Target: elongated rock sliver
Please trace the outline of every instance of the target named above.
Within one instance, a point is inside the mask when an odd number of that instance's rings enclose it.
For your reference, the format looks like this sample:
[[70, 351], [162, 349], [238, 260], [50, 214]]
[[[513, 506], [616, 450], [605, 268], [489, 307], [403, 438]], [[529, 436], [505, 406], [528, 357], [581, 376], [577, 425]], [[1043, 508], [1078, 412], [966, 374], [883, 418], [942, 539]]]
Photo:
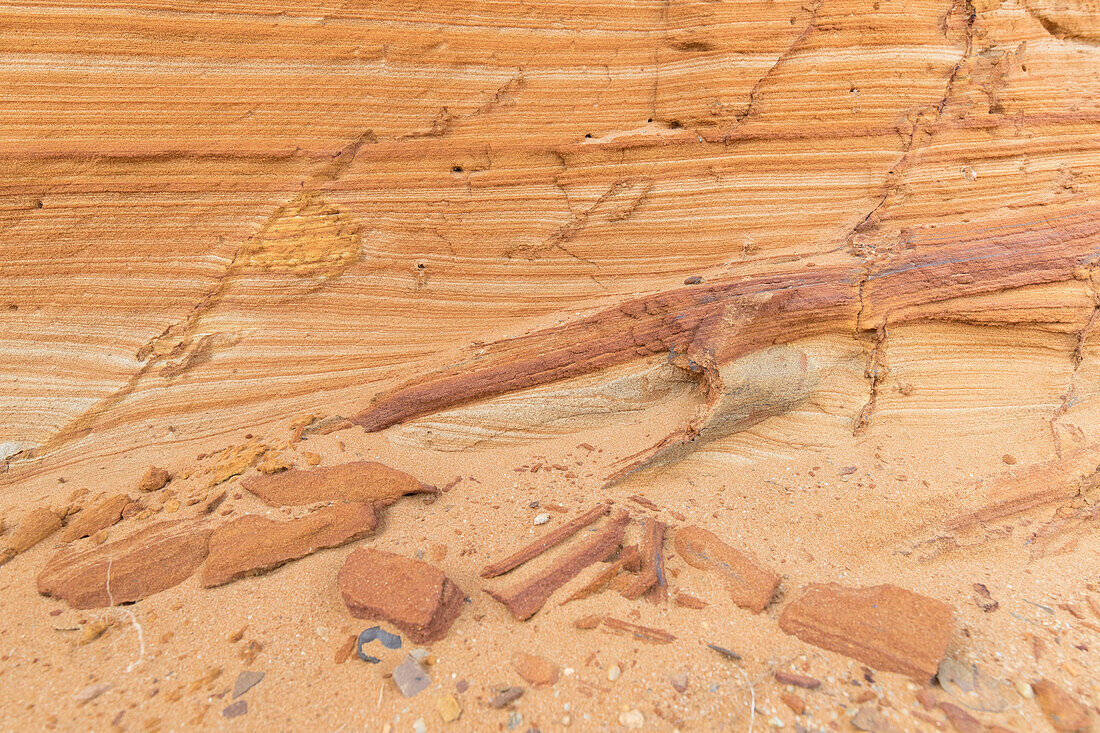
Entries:
[[652, 588], [664, 584], [662, 548], [664, 540], [666, 524], [647, 517], [642, 520], [643, 525], [642, 536], [639, 548], [640, 570], [627, 588], [622, 591], [622, 596], [630, 600], [634, 600], [640, 597]]
[[334, 466], [304, 470], [293, 469], [273, 474], [252, 476], [242, 482], [242, 486], [271, 506], [299, 506], [325, 501], [366, 502], [388, 504], [405, 495], [423, 493], [437, 493], [437, 488], [423, 483], [407, 473], [374, 461], [357, 461]]
[[615, 632], [627, 634], [639, 639], [652, 643], [666, 644], [675, 641], [676, 637], [670, 633], [663, 630], [636, 624], [611, 617], [605, 617], [602, 622], [603, 626]]
[[129, 497], [124, 494], [117, 494], [102, 499], [92, 506], [87, 507], [76, 516], [75, 520], [63, 529], [59, 537], [61, 542], [68, 543], [84, 537], [90, 536], [103, 529], [110, 527], [121, 519], [123, 510], [130, 501]]
[[209, 544], [209, 556], [203, 574], [203, 585], [207, 587], [217, 586], [251, 575], [264, 573], [291, 561], [308, 555], [317, 550], [339, 546], [371, 534], [377, 525], [377, 517], [373, 504], [359, 503], [340, 503], [313, 511], [302, 517], [283, 522], [256, 515], [243, 516], [219, 527], [212, 534]]
[[[722, 364], [768, 345], [790, 342], [835, 330], [839, 326], [859, 327], [895, 324], [927, 317], [928, 307], [944, 301], [1040, 284], [1069, 281], [1096, 256], [1100, 221], [1089, 208], [1082, 208], [1051, 219], [1049, 229], [1037, 230], [1034, 221], [1013, 222], [992, 230], [983, 225], [968, 225], [914, 240], [891, 256], [884, 257], [868, 271], [860, 266], [834, 266], [724, 279], [640, 297], [576, 321], [492, 344], [454, 367], [421, 376], [375, 397], [371, 404], [351, 420], [370, 432], [451, 407], [583, 375], [656, 353], [686, 353], [704, 324], [721, 322], [732, 310], [746, 310], [738, 304], [755, 303], [750, 316], [715, 350], [715, 364]], [[946, 320], [950, 311], [937, 314]]]
[[826, 585], [810, 584], [798, 599], [787, 605], [779, 619], [779, 628], [805, 642], [861, 661], [879, 670], [904, 674], [926, 683], [935, 675], [954, 631], [953, 611], [946, 603], [891, 585], [882, 585], [864, 588], [850, 588], [831, 583]]
[[496, 577], [511, 571], [567, 539], [608, 513], [610, 509], [609, 504], [599, 504], [588, 511], [565, 524], [547, 533], [509, 557], [485, 567], [481, 572], [481, 577], [486, 578]]
[[745, 554], [728, 545], [708, 530], [693, 526], [678, 529], [674, 538], [674, 546], [682, 560], [693, 567], [717, 573], [721, 576], [735, 604], [756, 613], [762, 612], [769, 604], [781, 579], [778, 574], [756, 562]]
[[46, 565], [37, 578], [38, 593], [66, 600], [72, 608], [87, 609], [137, 601], [179, 584], [192, 575], [206, 556], [211, 528], [203, 522], [194, 520], [177, 520], [155, 523], [123, 539], [82, 551], [66, 548], [57, 553]]
[[592, 539], [522, 585], [509, 591], [485, 590], [489, 595], [506, 606], [517, 620], [527, 620], [540, 609], [552, 593], [593, 563], [604, 560], [613, 555], [621, 543], [626, 526], [630, 520], [628, 513], [618, 512]]
[[598, 573], [587, 583], [576, 591], [561, 604], [564, 605], [573, 601], [584, 599], [600, 591], [609, 584], [612, 579], [622, 570], [622, 565], [621, 560], [609, 564], [604, 568], [600, 569]]
[[29, 549], [62, 527], [62, 520], [57, 514], [47, 507], [38, 507], [28, 512], [8, 541], [6, 546], [0, 553], [0, 565]]

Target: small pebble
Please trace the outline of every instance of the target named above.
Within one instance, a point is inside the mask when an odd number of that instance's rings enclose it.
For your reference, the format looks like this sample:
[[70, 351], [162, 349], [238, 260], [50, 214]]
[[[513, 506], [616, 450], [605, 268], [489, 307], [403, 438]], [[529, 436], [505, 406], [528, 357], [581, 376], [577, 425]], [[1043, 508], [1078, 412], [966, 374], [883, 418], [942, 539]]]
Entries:
[[499, 709], [505, 707], [523, 695], [524, 688], [517, 686], [506, 689], [490, 700], [490, 706]]
[[111, 688], [110, 683], [96, 683], [88, 686], [77, 692], [74, 698], [78, 704], [82, 704], [91, 701]]
[[427, 674], [414, 657], [408, 655], [403, 662], [394, 669], [392, 676], [395, 683], [406, 698], [414, 696], [425, 689], [430, 685], [430, 680]]
[[248, 709], [246, 700], [237, 700], [222, 710], [222, 715], [224, 718], [231, 719], [247, 713]]
[[448, 694], [442, 696], [437, 699], [437, 708], [443, 721], [447, 723], [458, 720], [462, 712], [461, 706], [456, 697], [452, 694]]
[[608, 680], [613, 682], [619, 679], [621, 675], [621, 668], [616, 664], [610, 667], [607, 674]]
[[517, 711], [512, 711], [510, 712], [506, 726], [508, 730], [513, 730], [519, 726], [522, 722], [522, 715]]
[[628, 729], [640, 729], [644, 727], [645, 723], [645, 719], [642, 712], [636, 709], [621, 713], [618, 721]]
[[414, 722], [413, 729], [415, 733], [426, 733], [427, 727], [425, 721], [421, 718], [417, 718]]
[[265, 677], [265, 672], [258, 672], [246, 670], [240, 672], [235, 682], [231, 698], [236, 699], [247, 692], [261, 681]]
[[537, 515], [534, 519], [533, 523], [536, 525], [540, 525], [548, 523], [550, 520], [550, 514], [545, 512]]
[[673, 688], [679, 693], [683, 694], [687, 690], [689, 682], [689, 676], [685, 673], [670, 676], [670, 682]]

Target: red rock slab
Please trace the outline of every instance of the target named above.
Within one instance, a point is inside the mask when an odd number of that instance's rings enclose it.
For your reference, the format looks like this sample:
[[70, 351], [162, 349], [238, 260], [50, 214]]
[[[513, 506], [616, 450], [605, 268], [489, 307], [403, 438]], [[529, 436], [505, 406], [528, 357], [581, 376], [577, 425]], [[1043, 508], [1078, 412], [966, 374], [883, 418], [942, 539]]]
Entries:
[[800, 597], [784, 609], [779, 620], [780, 629], [810, 644], [854, 658], [880, 670], [905, 674], [925, 683], [935, 675], [954, 630], [953, 613], [950, 606], [940, 601], [888, 584], [864, 588], [853, 588], [831, 584], [809, 584]]
[[334, 466], [304, 470], [289, 470], [273, 474], [253, 476], [243, 481], [242, 486], [271, 506], [298, 506], [324, 501], [338, 501], [388, 504], [405, 495], [420, 493], [437, 493], [437, 488], [425, 484], [406, 473], [377, 462], [359, 461]]
[[725, 543], [710, 531], [694, 526], [689, 526], [677, 530], [674, 540], [675, 549], [682, 559], [693, 567], [717, 573], [721, 576], [735, 605], [757, 613], [762, 612], [769, 604], [781, 579], [777, 573], [757, 563], [750, 557]]
[[1056, 684], [1045, 678], [1031, 685], [1037, 701], [1055, 729], [1061, 733], [1081, 733], [1092, 729], [1087, 708]]
[[37, 578], [38, 593], [62, 599], [74, 608], [84, 609], [101, 607], [140, 600], [183, 582], [193, 573], [205, 558], [211, 529], [206, 524], [192, 520], [177, 520], [155, 523], [123, 539], [82, 551], [66, 548], [57, 553], [46, 565]]
[[0, 551], [0, 566], [17, 555], [29, 549], [62, 527], [62, 519], [54, 512], [45, 506], [30, 510], [9, 539], [4, 551]]
[[221, 585], [247, 576], [261, 574], [321, 549], [339, 546], [371, 534], [377, 526], [377, 516], [371, 503], [340, 503], [321, 508], [299, 518], [283, 522], [256, 515], [247, 515], [222, 525], [213, 531], [209, 545], [209, 555], [203, 574], [203, 586], [210, 587]]
[[130, 502], [129, 497], [124, 494], [117, 494], [103, 498], [93, 505], [83, 509], [70, 524], [65, 527], [59, 537], [60, 541], [68, 543], [84, 537], [90, 536], [117, 523], [121, 518], [123, 510]]
[[337, 581], [345, 604], [353, 617], [385, 620], [398, 628], [414, 643], [425, 643], [442, 639], [461, 611], [466, 594], [438, 568], [428, 563], [372, 548], [358, 548], [350, 554], [338, 574]]
[[577, 575], [586, 567], [595, 562], [606, 560], [619, 549], [626, 526], [631, 518], [626, 512], [620, 512], [590, 539], [523, 584], [506, 591], [487, 589], [488, 594], [505, 605], [517, 620], [526, 620], [539, 610], [552, 593]]

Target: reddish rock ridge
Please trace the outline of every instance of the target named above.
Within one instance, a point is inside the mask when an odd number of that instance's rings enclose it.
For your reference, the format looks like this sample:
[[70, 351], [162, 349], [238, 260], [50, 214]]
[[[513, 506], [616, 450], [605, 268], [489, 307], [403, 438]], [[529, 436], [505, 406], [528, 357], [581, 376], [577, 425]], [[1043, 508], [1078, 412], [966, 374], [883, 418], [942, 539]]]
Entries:
[[[682, 288], [633, 299], [579, 321], [491, 344], [481, 355], [462, 360], [461, 365], [419, 377], [380, 395], [351, 421], [371, 432], [453, 406], [586, 374], [653, 354], [669, 352], [690, 357], [686, 365], [692, 369], [724, 363], [763, 347], [835, 330], [873, 329], [881, 325], [929, 316], [921, 308], [948, 300], [1045, 283], [1066, 281], [1081, 275], [1080, 268], [1092, 265], [1100, 248], [1100, 217], [1086, 210], [1044, 220], [1013, 223], [997, 229], [966, 228], [911, 238], [877, 261], [855, 262], [851, 265], [801, 269]], [[951, 312], [936, 314], [947, 320]]]
[[338, 573], [337, 581], [345, 604], [353, 617], [368, 619], [381, 619], [391, 623], [406, 634], [414, 643], [425, 643], [442, 639], [461, 611], [464, 600], [464, 592], [439, 569], [427, 563], [371, 548], [358, 548], [350, 554]]
[[73, 608], [87, 609], [140, 600], [183, 582], [195, 571], [205, 558], [211, 529], [205, 524], [192, 520], [176, 520], [153, 524], [121, 540], [78, 552], [68, 548], [60, 551], [48, 562], [37, 578], [38, 593], [66, 600]]
[[282, 522], [255, 515], [243, 516], [215, 529], [209, 541], [209, 556], [203, 572], [203, 585], [207, 587], [217, 586], [251, 575], [261, 574], [321, 549], [339, 546], [371, 534], [377, 525], [377, 516], [372, 504], [358, 503], [342, 503], [318, 509], [300, 518]]
[[757, 613], [762, 612], [770, 602], [781, 579], [778, 574], [760, 565], [747, 556], [725, 543], [710, 531], [694, 526], [680, 528], [675, 534], [674, 545], [679, 556], [691, 566], [720, 574], [734, 603], [741, 607]]
[[779, 619], [780, 629], [810, 644], [854, 658], [880, 670], [901, 673], [926, 683], [935, 675], [954, 629], [952, 608], [944, 603], [889, 584], [863, 588], [851, 588], [832, 584], [810, 584], [800, 597], [785, 608]]
[[322, 501], [377, 502], [388, 504], [405, 495], [420, 493], [436, 493], [437, 489], [421, 482], [409, 474], [374, 461], [358, 461], [327, 467], [305, 470], [290, 470], [274, 474], [253, 476], [243, 481], [242, 486], [272, 506], [293, 506], [310, 504]]

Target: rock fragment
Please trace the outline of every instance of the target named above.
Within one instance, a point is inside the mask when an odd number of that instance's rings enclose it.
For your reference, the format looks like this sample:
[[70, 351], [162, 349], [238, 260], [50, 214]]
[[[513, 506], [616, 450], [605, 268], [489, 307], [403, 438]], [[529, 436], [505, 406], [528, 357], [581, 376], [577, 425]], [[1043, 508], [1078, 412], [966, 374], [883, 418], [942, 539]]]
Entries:
[[456, 721], [461, 717], [462, 709], [458, 699], [452, 694], [447, 694], [437, 698], [437, 709], [443, 722], [448, 723]]
[[81, 690], [74, 695], [74, 699], [78, 705], [81, 705], [95, 699], [111, 688], [111, 683], [102, 682], [89, 685]]
[[900, 733], [897, 728], [878, 711], [870, 707], [865, 707], [858, 710], [851, 720], [852, 726], [858, 730], [870, 733]]
[[677, 530], [674, 540], [675, 549], [685, 562], [694, 567], [719, 574], [722, 578], [735, 604], [757, 613], [762, 612], [770, 602], [780, 581], [780, 576], [724, 542], [710, 531], [694, 526], [689, 526]]
[[302, 517], [285, 522], [276, 521], [257, 515], [248, 515], [229, 522], [215, 529], [210, 539], [208, 560], [203, 573], [203, 586], [210, 587], [221, 585], [243, 577], [266, 572], [288, 562], [308, 555], [317, 550], [339, 546], [371, 534], [377, 525], [377, 517], [372, 504], [342, 503], [320, 508]]
[[1056, 684], [1046, 679], [1031, 684], [1037, 701], [1054, 728], [1061, 733], [1082, 733], [1091, 729], [1087, 708], [1080, 703]]
[[524, 688], [517, 686], [513, 686], [502, 691], [490, 700], [490, 704], [493, 708], [500, 709], [507, 706], [522, 696], [524, 692]]
[[265, 672], [260, 672], [247, 670], [243, 670], [239, 674], [234, 684], [232, 692], [232, 699], [235, 699], [243, 695], [258, 684], [265, 677]]
[[231, 719], [247, 713], [248, 709], [247, 702], [244, 700], [237, 700], [222, 710], [222, 716], [227, 719]]
[[139, 481], [137, 487], [140, 492], [152, 492], [163, 488], [171, 479], [171, 475], [166, 469], [152, 466], [150, 466]]
[[605, 504], [598, 505], [567, 523], [549, 532], [505, 559], [487, 566], [481, 571], [481, 578], [491, 578], [504, 574], [514, 569], [567, 539], [605, 515], [610, 511], [610, 506]]
[[889, 584], [865, 588], [851, 588], [832, 584], [810, 584], [801, 596], [784, 609], [779, 620], [780, 629], [810, 644], [851, 657], [881, 670], [903, 673], [925, 683], [935, 674], [954, 629], [952, 608], [944, 603]]
[[430, 677], [413, 656], [407, 655], [404, 661], [393, 670], [392, 678], [404, 697], [408, 698], [414, 696], [425, 689], [430, 685]]
[[640, 563], [639, 571], [632, 581], [622, 592], [622, 596], [630, 600], [637, 599], [652, 588], [665, 586], [665, 581], [662, 551], [666, 525], [649, 517], [645, 517], [642, 521], [642, 537], [638, 551]]
[[790, 685], [806, 689], [815, 689], [819, 688], [821, 684], [820, 680], [810, 676], [801, 675], [786, 671], [778, 670], [774, 672], [774, 678], [779, 684]]
[[38, 593], [66, 600], [74, 608], [94, 608], [137, 601], [183, 582], [196, 570], [206, 556], [210, 527], [192, 520], [175, 520], [153, 524], [123, 539], [81, 551], [64, 548], [48, 562], [37, 578]]
[[288, 470], [268, 475], [257, 475], [242, 481], [242, 486], [271, 506], [291, 506], [306, 505], [322, 501], [336, 501], [389, 504], [405, 495], [421, 493], [437, 493], [437, 488], [423, 483], [406, 473], [377, 462], [359, 461], [328, 467], [305, 470]]
[[558, 666], [540, 656], [520, 652], [513, 657], [512, 664], [517, 674], [530, 684], [536, 687], [555, 684], [558, 680], [560, 671]]
[[676, 637], [670, 633], [660, 629], [643, 626], [611, 617], [603, 617], [602, 622], [604, 627], [617, 633], [627, 634], [641, 640], [651, 643], [667, 644], [675, 641]]
[[400, 629], [415, 643], [425, 643], [443, 638], [462, 609], [464, 594], [441, 570], [427, 563], [371, 548], [358, 548], [350, 554], [339, 572], [337, 580], [344, 602], [352, 616], [357, 618], [384, 619]]
[[618, 549], [629, 517], [625, 512], [620, 512], [592, 538], [557, 562], [525, 583], [508, 591], [486, 590], [488, 594], [505, 605], [517, 620], [526, 620], [539, 610], [552, 593], [574, 577], [590, 564], [607, 559]]
[[982, 723], [964, 709], [951, 703], [943, 702], [939, 704], [941, 710], [959, 733], [984, 733], [985, 729]]
[[61, 542], [69, 543], [79, 539], [93, 535], [102, 530], [109, 528], [121, 519], [123, 510], [130, 502], [129, 497], [124, 494], [117, 494], [101, 499], [91, 506], [86, 508], [77, 515], [76, 519], [63, 529], [59, 537]]
[[61, 528], [62, 524], [61, 518], [49, 508], [40, 507], [31, 510], [24, 518], [10, 538], [4, 550], [0, 552], [0, 565], [4, 564], [17, 555], [29, 549]]
[[1007, 684], [995, 679], [973, 664], [965, 664], [950, 657], [945, 657], [940, 663], [937, 674], [937, 679], [941, 687], [961, 704], [972, 710], [992, 712], [1001, 712], [1008, 707], [1008, 700], [1003, 692]]

